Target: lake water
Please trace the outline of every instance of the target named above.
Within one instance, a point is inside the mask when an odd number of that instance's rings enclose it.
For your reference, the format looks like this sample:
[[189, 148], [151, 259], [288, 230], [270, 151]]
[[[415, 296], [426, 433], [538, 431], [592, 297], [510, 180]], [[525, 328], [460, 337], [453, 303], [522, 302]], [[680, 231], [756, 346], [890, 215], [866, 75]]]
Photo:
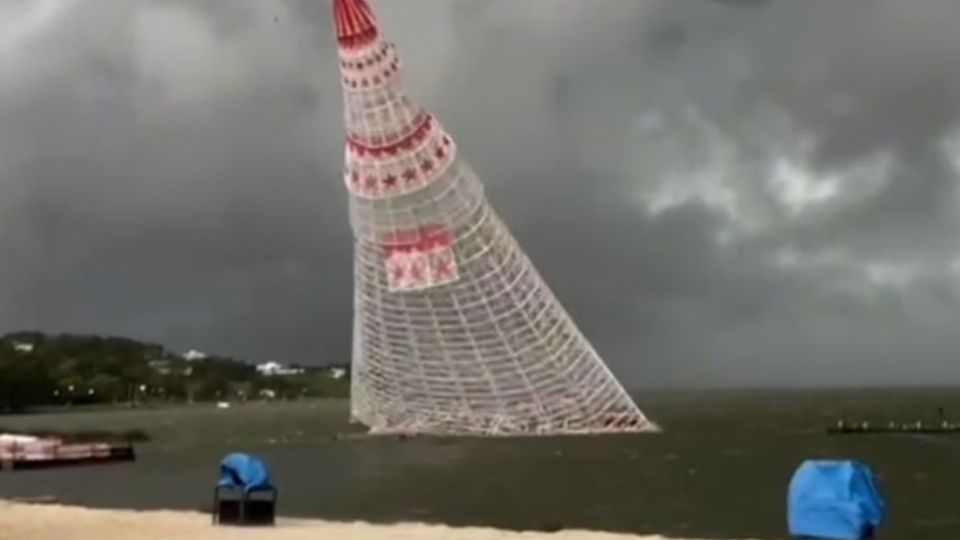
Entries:
[[879, 421], [937, 419], [937, 406], [960, 414], [960, 390], [691, 392], [647, 394], [638, 400], [647, 413], [665, 428], [664, 434], [593, 438], [471, 440], [351, 438], [338, 440], [334, 435], [348, 431], [346, 402], [251, 404], [220, 411], [210, 406], [177, 409], [63, 413], [0, 418], [0, 426], [23, 429], [145, 429], [155, 440], [138, 446], [137, 463], [31, 472], [0, 473], [0, 497], [56, 496], [60, 501], [99, 507], [209, 509], [220, 457], [231, 451], [246, 451], [263, 457], [270, 464], [280, 490], [280, 513], [288, 516], [381, 522], [418, 521], [525, 529], [577, 528], [718, 538], [783, 538], [785, 534], [785, 491], [794, 469], [805, 458], [853, 458], [867, 461], [878, 473], [892, 512], [881, 539], [957, 540], [960, 536], [960, 436], [883, 435], [877, 436], [826, 436], [823, 430], [842, 414]]

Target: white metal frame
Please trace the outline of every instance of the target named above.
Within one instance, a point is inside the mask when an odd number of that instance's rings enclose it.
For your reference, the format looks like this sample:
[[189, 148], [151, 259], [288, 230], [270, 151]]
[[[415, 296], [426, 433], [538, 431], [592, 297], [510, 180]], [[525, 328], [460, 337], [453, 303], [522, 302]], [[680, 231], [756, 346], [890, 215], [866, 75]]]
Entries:
[[[404, 94], [396, 48], [372, 31], [372, 13], [362, 0], [335, 0], [340, 13], [363, 10], [348, 29], [338, 27], [347, 137], [345, 181], [350, 191], [350, 218], [355, 237], [355, 288], [352, 381], [352, 416], [376, 433], [501, 436], [616, 433], [656, 431], [574, 323], [486, 199], [481, 180], [459, 157], [456, 145], [440, 124]], [[413, 231], [436, 226], [452, 235], [457, 280], [443, 285], [398, 289], [387, 274], [384, 238], [399, 231]], [[351, 32], [370, 37], [368, 41], [351, 38]], [[429, 127], [417, 129], [426, 119]]]

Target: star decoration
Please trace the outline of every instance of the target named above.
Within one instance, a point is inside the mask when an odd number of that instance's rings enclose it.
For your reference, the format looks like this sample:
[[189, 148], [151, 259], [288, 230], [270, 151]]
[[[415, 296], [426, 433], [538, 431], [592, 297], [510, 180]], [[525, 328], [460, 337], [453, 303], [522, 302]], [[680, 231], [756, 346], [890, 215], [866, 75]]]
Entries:
[[443, 279], [449, 278], [452, 276], [451, 261], [446, 257], [441, 257], [436, 260], [435, 271], [438, 278]]
[[424, 276], [423, 277], [424, 270], [421, 262], [417, 261], [412, 264], [410, 270], [410, 276], [412, 280], [418, 282], [423, 280]]

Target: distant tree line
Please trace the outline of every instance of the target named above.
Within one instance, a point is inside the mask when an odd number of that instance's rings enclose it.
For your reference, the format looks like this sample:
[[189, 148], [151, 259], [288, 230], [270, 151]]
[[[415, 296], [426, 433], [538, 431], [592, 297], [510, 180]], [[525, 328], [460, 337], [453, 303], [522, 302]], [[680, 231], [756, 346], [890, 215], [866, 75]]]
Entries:
[[49, 335], [33, 332], [21, 332], [0, 337], [0, 412], [21, 412], [37, 407], [112, 404], [144, 404], [162, 402], [239, 401], [263, 399], [297, 399], [309, 397], [339, 398], [347, 396], [349, 391], [349, 370], [342, 366], [341, 378], [334, 378], [329, 368], [305, 368], [297, 375], [265, 376], [251, 363], [227, 357], [211, 357], [189, 360], [160, 346], [124, 338], [70, 335]]

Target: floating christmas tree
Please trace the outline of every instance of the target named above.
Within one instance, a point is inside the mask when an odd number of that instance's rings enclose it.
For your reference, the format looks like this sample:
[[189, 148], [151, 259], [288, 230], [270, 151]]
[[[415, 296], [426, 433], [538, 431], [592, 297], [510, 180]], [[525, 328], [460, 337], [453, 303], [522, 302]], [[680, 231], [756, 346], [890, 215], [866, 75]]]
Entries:
[[350, 194], [350, 216], [355, 238], [355, 311], [352, 369], [352, 416], [375, 432], [444, 435], [545, 435], [635, 432], [655, 430], [573, 322], [485, 198], [482, 181], [459, 156], [456, 143], [434, 116], [406, 96], [401, 80], [402, 70], [396, 47], [382, 36], [366, 0], [334, 0], [334, 13], [345, 105], [346, 139], [344, 179]]

